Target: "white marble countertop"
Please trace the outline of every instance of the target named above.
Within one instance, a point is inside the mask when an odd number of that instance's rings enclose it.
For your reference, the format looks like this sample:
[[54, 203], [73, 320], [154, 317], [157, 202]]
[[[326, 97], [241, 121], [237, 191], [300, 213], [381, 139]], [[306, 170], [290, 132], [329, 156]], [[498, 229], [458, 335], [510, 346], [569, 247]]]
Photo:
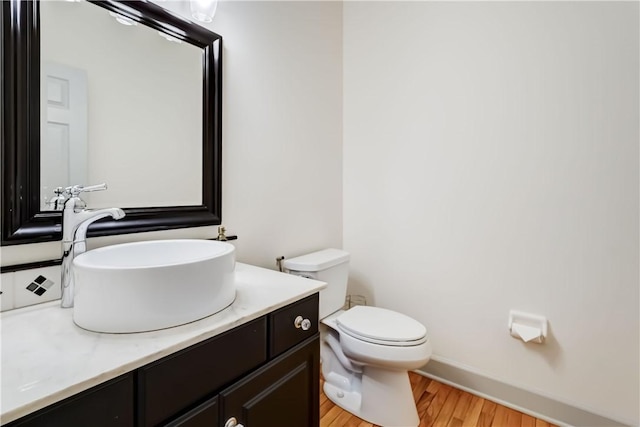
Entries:
[[252, 320], [283, 306], [312, 294], [325, 287], [325, 283], [244, 264], [236, 263], [237, 296], [233, 304], [222, 311], [204, 319], [181, 326], [152, 332], [129, 334], [103, 334], [86, 331], [74, 325], [72, 318], [72, 309], [61, 309], [57, 301], [5, 312], [0, 316], [1, 338], [1, 367], [0, 424], [4, 424], [168, 355]]

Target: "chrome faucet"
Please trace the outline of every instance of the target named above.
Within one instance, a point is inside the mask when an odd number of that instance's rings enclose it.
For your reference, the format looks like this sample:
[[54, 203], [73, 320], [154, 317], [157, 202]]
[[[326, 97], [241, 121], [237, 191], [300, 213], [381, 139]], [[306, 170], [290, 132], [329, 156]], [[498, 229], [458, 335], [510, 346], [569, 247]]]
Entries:
[[106, 190], [106, 183], [97, 185], [85, 187], [77, 185], [67, 188], [69, 197], [64, 203], [62, 226], [62, 260], [61, 283], [62, 290], [61, 307], [66, 308], [73, 307], [74, 293], [74, 285], [71, 271], [73, 260], [76, 256], [86, 251], [86, 233], [89, 225], [98, 220], [110, 216], [117, 220], [122, 218], [126, 215], [121, 208], [111, 208], [91, 210], [86, 208], [86, 204], [78, 195], [83, 192]]

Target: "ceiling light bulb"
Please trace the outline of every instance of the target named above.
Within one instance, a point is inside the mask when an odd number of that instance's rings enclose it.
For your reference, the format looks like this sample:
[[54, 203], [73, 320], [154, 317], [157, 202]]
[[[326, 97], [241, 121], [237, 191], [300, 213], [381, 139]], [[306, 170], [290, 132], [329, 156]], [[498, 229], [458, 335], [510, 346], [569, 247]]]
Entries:
[[137, 22], [136, 22], [131, 19], [113, 12], [109, 12], [110, 15], [115, 18], [118, 23], [128, 26], [133, 26], [137, 25]]
[[162, 37], [171, 42], [178, 43], [178, 44], [182, 43], [182, 41], [172, 36], [167, 34], [160, 31], [158, 31], [158, 34]]

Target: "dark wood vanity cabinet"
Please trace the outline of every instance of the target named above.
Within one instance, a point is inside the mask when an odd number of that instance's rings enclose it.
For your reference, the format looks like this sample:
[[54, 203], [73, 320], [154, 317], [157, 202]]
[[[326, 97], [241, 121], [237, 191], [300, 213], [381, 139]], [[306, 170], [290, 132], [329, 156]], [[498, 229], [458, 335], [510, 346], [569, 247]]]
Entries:
[[[160, 426], [171, 427], [220, 427], [239, 425], [246, 427], [272, 427], [283, 425], [302, 427], [319, 426], [319, 364], [318, 293], [192, 346], [11, 423], [9, 427], [134, 427]], [[237, 424], [230, 421], [234, 417]]]
[[[206, 394], [188, 410], [165, 424], [156, 424], [156, 417], [140, 421], [141, 426], [163, 425], [167, 427], [206, 427], [236, 425], [229, 421], [234, 418], [237, 424], [246, 427], [274, 427], [282, 425], [301, 427], [319, 426], [319, 345], [318, 322], [318, 294], [313, 295], [277, 310], [254, 322], [261, 328], [264, 323], [266, 330], [261, 349], [264, 353], [257, 352], [257, 335], [249, 336], [241, 328], [252, 330], [257, 328], [250, 323], [229, 332], [234, 335], [240, 333], [237, 343], [227, 343], [224, 348], [236, 361], [229, 363], [228, 367], [245, 366], [244, 374], [222, 388], [214, 387], [215, 393]], [[267, 363], [255, 364], [255, 369], [248, 368], [251, 356], [263, 355]], [[299, 321], [296, 326], [298, 316], [309, 321], [311, 326], [305, 330]], [[172, 357], [180, 360], [183, 356], [178, 354]], [[164, 364], [168, 359], [163, 359], [156, 364]], [[229, 376], [229, 367], [223, 375]], [[223, 340], [226, 336], [217, 336]], [[185, 372], [181, 369], [175, 372]], [[184, 351], [190, 352], [191, 348]]]

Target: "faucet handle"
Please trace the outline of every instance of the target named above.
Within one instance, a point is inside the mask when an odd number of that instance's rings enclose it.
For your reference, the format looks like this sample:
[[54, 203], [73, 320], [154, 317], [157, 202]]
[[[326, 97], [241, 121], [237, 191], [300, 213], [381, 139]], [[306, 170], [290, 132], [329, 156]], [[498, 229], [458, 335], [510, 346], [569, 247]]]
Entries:
[[81, 193], [85, 192], [100, 191], [108, 189], [106, 183], [103, 183], [95, 185], [89, 186], [75, 185], [64, 189], [69, 192], [72, 197], [76, 197]]

